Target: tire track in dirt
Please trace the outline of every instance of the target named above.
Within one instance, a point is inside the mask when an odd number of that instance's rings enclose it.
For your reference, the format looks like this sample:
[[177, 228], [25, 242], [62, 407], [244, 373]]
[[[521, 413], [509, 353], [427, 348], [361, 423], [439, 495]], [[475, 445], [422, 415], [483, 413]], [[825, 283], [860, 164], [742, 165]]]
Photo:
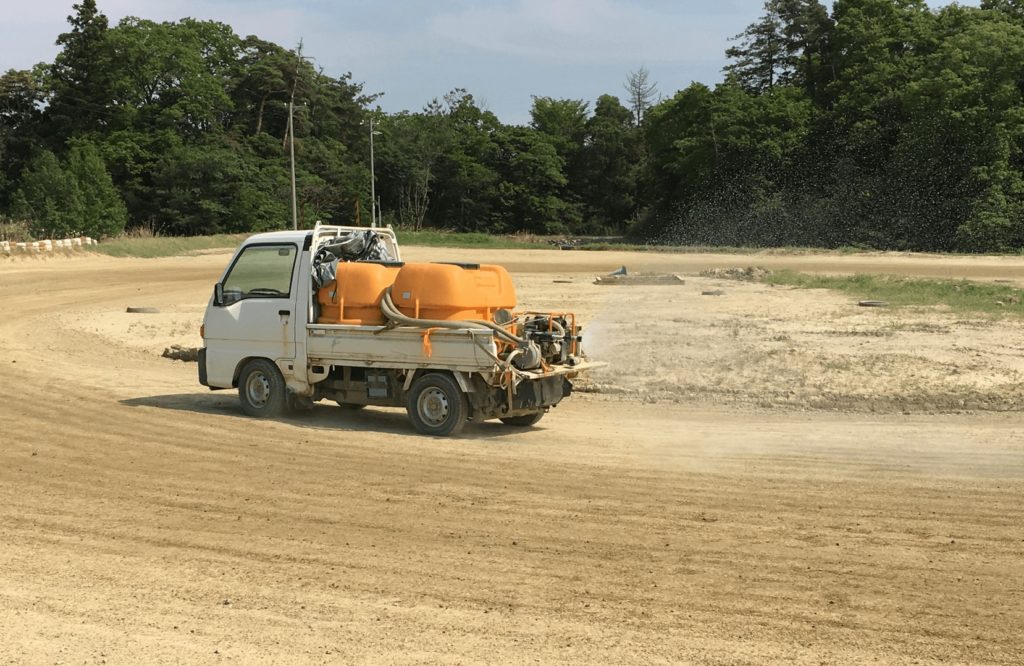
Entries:
[[222, 259], [80, 263], [74, 284], [56, 285], [32, 275], [1, 274], [9, 316], [0, 323], [0, 353], [17, 356], [18, 364], [0, 362], [0, 382], [7, 387], [0, 464], [0, 622], [8, 631], [0, 656], [18, 663], [88, 661], [170, 663], [227, 660], [297, 663], [486, 661], [761, 663], [940, 662], [1015, 663], [1022, 650], [1024, 547], [1019, 499], [1024, 486], [1023, 424], [1017, 416], [896, 418], [700, 411], [579, 396], [557, 410], [538, 428], [514, 434], [492, 423], [470, 429], [466, 438], [446, 442], [413, 436], [398, 410], [370, 410], [350, 416], [324, 405], [306, 418], [267, 423], [241, 417], [233, 395], [205, 392], [194, 384], [194, 367], [161, 360], [66, 327], [50, 315], [53, 308], [115, 308], [140, 294], [130, 280], [145, 280], [149, 300], [204, 299]]

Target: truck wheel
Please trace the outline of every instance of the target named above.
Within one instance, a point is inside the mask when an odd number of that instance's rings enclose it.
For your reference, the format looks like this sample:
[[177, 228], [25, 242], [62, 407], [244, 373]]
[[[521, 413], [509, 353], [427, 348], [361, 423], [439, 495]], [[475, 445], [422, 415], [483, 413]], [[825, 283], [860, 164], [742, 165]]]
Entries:
[[529, 427], [534, 425], [541, 420], [545, 413], [544, 410], [536, 413], [512, 417], [499, 418], [502, 423], [508, 426], [519, 427]]
[[438, 373], [429, 373], [416, 380], [411, 387], [407, 402], [407, 411], [410, 419], [417, 431], [423, 434], [442, 437], [457, 434], [464, 426], [468, 417], [469, 407], [467, 398], [457, 383], [449, 375]]
[[239, 395], [242, 408], [247, 415], [257, 417], [274, 417], [281, 414], [287, 403], [286, 386], [280, 371], [274, 363], [265, 359], [254, 359], [245, 364], [239, 376]]

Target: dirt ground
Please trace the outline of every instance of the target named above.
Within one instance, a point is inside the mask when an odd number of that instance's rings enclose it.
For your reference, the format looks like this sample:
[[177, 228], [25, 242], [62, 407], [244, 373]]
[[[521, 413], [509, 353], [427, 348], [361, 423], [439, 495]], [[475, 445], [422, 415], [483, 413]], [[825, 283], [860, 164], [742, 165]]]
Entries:
[[[139, 260], [92, 257], [0, 261], [0, 630], [0, 664], [331, 663], [1002, 663], [1024, 662], [1024, 337], [1020, 321], [964, 316], [933, 309], [864, 309], [842, 294], [698, 277], [704, 269], [751, 265], [837, 273], [874, 272], [1024, 281], [1024, 259], [887, 255], [692, 255], [408, 248], [405, 259], [499, 262], [513, 269], [522, 305], [579, 312], [591, 355], [610, 364], [580, 383], [581, 390], [533, 428], [517, 432], [492, 422], [468, 427], [462, 437], [446, 441], [414, 435], [402, 411], [370, 408], [354, 415], [323, 403], [304, 417], [262, 423], [242, 416], [235, 394], [198, 387], [195, 365], [159, 357], [169, 344], [196, 345], [204, 305], [228, 255]], [[592, 279], [619, 267], [683, 274], [682, 286], [596, 286]], [[158, 307], [160, 314], [127, 314], [127, 306]]]

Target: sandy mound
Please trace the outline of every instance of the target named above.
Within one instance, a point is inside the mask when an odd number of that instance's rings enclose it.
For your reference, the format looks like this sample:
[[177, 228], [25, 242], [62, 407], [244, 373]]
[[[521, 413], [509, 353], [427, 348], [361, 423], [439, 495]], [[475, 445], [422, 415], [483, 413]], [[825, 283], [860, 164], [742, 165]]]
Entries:
[[854, 299], [829, 291], [770, 287], [764, 284], [696, 278], [686, 287], [671, 292], [637, 287], [593, 316], [586, 335], [588, 352], [596, 359], [609, 361], [610, 367], [593, 372], [580, 389], [650, 402], [706, 402], [771, 407], [893, 412], [1021, 409], [1024, 404], [1024, 360], [1018, 320], [962, 317], [934, 309], [866, 309], [857, 307]]

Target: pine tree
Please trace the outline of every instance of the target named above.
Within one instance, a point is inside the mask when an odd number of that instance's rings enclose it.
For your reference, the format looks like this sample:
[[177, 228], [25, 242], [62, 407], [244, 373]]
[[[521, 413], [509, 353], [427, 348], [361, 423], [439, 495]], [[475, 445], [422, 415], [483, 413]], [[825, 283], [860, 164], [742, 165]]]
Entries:
[[831, 78], [828, 50], [828, 38], [833, 26], [825, 6], [817, 0], [769, 0], [768, 5], [781, 19], [785, 56], [780, 82], [804, 88], [813, 99], [818, 93]]
[[44, 150], [22, 174], [19, 188], [13, 198], [12, 212], [15, 217], [28, 221], [31, 233], [37, 238], [70, 236], [82, 233], [84, 212], [83, 199], [75, 177], [63, 168], [54, 154]]
[[650, 81], [649, 71], [643, 65], [637, 70], [630, 73], [625, 83], [624, 87], [628, 94], [628, 102], [633, 113], [635, 122], [638, 127], [642, 124], [647, 111], [653, 104], [657, 96], [657, 83]]
[[75, 181], [80, 191], [82, 203], [82, 215], [81, 230], [84, 234], [96, 237], [113, 236], [123, 231], [127, 221], [127, 210], [95, 145], [86, 141], [78, 141], [73, 146], [68, 157], [67, 172]]
[[91, 131], [106, 124], [112, 97], [110, 72], [114, 70], [109, 61], [107, 45], [108, 18], [97, 9], [95, 0], [84, 0], [79, 4], [72, 5], [75, 14], [67, 17], [72, 31], [59, 35], [56, 43], [63, 48], [48, 71], [52, 79], [53, 95], [46, 113], [56, 142], [83, 131]]
[[726, 54], [733, 62], [723, 69], [747, 90], [758, 93], [770, 90], [777, 85], [795, 85], [805, 88], [812, 97], [827, 79], [824, 72], [827, 50], [827, 39], [831, 24], [825, 7], [817, 0], [768, 0], [764, 6], [765, 15], [733, 39], [741, 43], [726, 50]]
[[752, 92], [761, 93], [769, 91], [785, 77], [788, 71], [787, 51], [781, 18], [771, 2], [765, 4], [766, 13], [756, 22], [747, 27], [745, 31], [733, 38], [739, 45], [728, 48], [726, 52], [727, 57], [734, 61], [724, 68], [728, 77], [735, 80], [744, 88]]

